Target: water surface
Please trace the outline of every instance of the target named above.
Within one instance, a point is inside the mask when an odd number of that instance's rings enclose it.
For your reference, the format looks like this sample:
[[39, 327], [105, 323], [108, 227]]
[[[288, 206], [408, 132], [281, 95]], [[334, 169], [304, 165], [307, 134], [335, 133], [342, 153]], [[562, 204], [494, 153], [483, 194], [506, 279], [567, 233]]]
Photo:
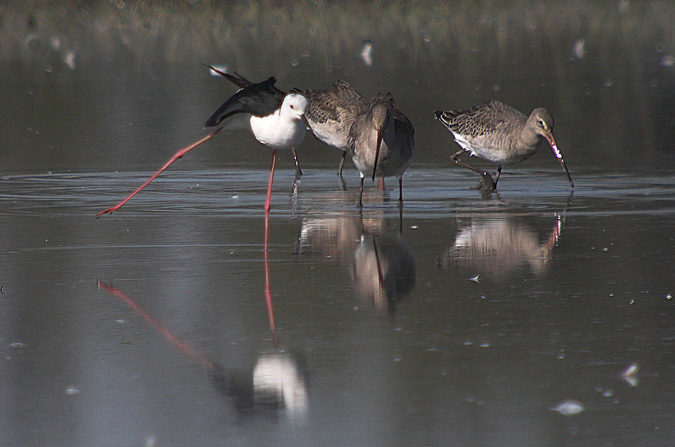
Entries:
[[[50, 47], [48, 20], [32, 31], [41, 41], [4, 54], [0, 62], [3, 106], [0, 181], [0, 444], [11, 446], [56, 445], [294, 445], [661, 446], [675, 443], [675, 328], [672, 317], [675, 268], [675, 159], [672, 152], [674, 73], [664, 57], [675, 51], [660, 25], [663, 2], [607, 8], [592, 3], [559, 10], [552, 5], [452, 10], [453, 35], [416, 10], [394, 42], [375, 39], [372, 66], [359, 58], [362, 35], [332, 37], [322, 44], [319, 38], [281, 52], [253, 39], [248, 50], [258, 65], [218, 44], [200, 46], [193, 60], [152, 53], [154, 34], [144, 35], [127, 20], [127, 54], [111, 43], [109, 54], [90, 51], [108, 42], [103, 37], [82, 41], [75, 68], [63, 64], [64, 49], [81, 35], [64, 33], [61, 50]], [[347, 79], [368, 96], [389, 89], [416, 126], [417, 153], [404, 179], [405, 206], [399, 215], [396, 182], [390, 178], [383, 193], [368, 184], [362, 214], [356, 207], [359, 174], [348, 163], [343, 186], [334, 175], [340, 154], [309, 137], [298, 150], [305, 174], [295, 186], [290, 154], [280, 154], [269, 222], [269, 251], [264, 256], [264, 202], [270, 153], [245, 133], [224, 133], [187, 155], [115, 214], [95, 219], [97, 213], [121, 200], [179, 148], [199, 137], [204, 120], [235, 89], [198, 64], [222, 60], [256, 81], [276, 73], [281, 87], [326, 87], [337, 76]], [[433, 119], [433, 109], [468, 106], [494, 97], [528, 111], [543, 104], [556, 116], [555, 135], [576, 184], [573, 192], [548, 148], [519, 165], [503, 169], [499, 194], [481, 198], [474, 173], [450, 165], [449, 156], [458, 149], [445, 129]], [[196, 42], [199, 7], [185, 17], [188, 44]], [[624, 46], [633, 24], [650, 19], [655, 27]], [[377, 39], [405, 16], [389, 9], [390, 21], [372, 30]], [[465, 40], [456, 36], [462, 22], [476, 27]], [[580, 28], [572, 26], [579, 10], [604, 13], [582, 16]], [[614, 62], [599, 49], [619, 48]], [[560, 28], [542, 26], [558, 13]], [[585, 56], [573, 51], [585, 37]], [[166, 31], [158, 17], [151, 30]]]

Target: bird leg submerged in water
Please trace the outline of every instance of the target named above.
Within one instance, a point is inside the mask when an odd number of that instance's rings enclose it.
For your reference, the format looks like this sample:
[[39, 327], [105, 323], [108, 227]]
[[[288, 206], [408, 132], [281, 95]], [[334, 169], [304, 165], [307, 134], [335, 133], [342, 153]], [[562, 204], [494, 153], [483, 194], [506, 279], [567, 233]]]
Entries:
[[491, 174], [487, 171], [482, 171], [474, 167], [458, 160], [460, 156], [468, 151], [462, 149], [450, 157], [452, 161], [455, 165], [469, 169], [481, 175], [481, 181], [474, 189], [485, 191], [494, 191], [496, 188], [497, 182], [501, 173], [501, 166], [499, 167], [497, 176], [497, 180], [493, 180]]

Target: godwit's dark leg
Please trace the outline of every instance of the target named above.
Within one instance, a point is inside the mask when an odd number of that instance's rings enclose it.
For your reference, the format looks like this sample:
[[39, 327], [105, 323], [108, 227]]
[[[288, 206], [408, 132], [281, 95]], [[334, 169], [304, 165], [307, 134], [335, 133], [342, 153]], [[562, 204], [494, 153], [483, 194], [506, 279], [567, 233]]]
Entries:
[[493, 189], [496, 189], [498, 181], [499, 181], [502, 170], [502, 166], [500, 164], [497, 169], [497, 174], [495, 179], [494, 180], [494, 185]]
[[299, 163], [296, 150], [295, 148], [292, 148], [292, 155], [294, 160], [295, 166], [295, 172], [296, 178], [300, 177], [303, 174], [301, 169]]
[[479, 185], [478, 189], [485, 189], [489, 188], [494, 189], [495, 183], [492, 178], [489, 172], [480, 170], [474, 167], [459, 161], [458, 157], [467, 152], [465, 149], [461, 149], [461, 150], [452, 155], [451, 159], [455, 165], [469, 169], [481, 175], [482, 176], [482, 180]]
[[358, 207], [361, 208], [363, 207], [362, 200], [363, 191], [364, 187], [364, 179], [366, 179], [362, 176], [361, 175], [360, 182], [360, 189], [359, 194]]
[[277, 149], [272, 150], [272, 160], [270, 170], [266, 199], [265, 205], [264, 209], [267, 217], [271, 208], [271, 197], [273, 182], [274, 175], [276, 163], [277, 153]]
[[346, 157], [347, 153], [346, 151], [342, 151], [342, 153], [338, 168], [338, 172], [337, 173], [338, 177], [342, 177], [342, 172]]
[[398, 206], [401, 210], [403, 208], [403, 204], [402, 187], [402, 177], [400, 177], [399, 180], [399, 193]]

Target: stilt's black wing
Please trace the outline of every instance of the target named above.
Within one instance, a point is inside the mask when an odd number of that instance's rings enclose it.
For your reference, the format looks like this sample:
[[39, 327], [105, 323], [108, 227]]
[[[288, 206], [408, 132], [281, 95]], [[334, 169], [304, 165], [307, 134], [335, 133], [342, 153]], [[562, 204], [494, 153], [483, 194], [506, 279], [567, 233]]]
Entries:
[[228, 80], [239, 87], [244, 88], [253, 85], [253, 83], [242, 76], [239, 73], [235, 72], [232, 74], [227, 73], [212, 66], [207, 64], [202, 64], [218, 75]]
[[246, 86], [238, 91], [224, 102], [209, 118], [204, 127], [211, 127], [216, 126], [233, 115], [240, 113], [246, 113], [258, 116], [266, 116], [272, 114], [275, 110], [279, 109], [283, 101], [285, 94], [274, 86], [276, 82], [275, 77], [270, 77], [266, 81]]

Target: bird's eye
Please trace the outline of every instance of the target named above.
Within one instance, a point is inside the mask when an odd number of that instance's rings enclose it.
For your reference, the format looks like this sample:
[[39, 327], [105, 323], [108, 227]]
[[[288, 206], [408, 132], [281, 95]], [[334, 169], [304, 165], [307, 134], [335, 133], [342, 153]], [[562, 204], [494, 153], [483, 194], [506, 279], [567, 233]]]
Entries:
[[294, 105], [292, 104], [290, 104], [290, 108], [293, 109], [294, 109]]

